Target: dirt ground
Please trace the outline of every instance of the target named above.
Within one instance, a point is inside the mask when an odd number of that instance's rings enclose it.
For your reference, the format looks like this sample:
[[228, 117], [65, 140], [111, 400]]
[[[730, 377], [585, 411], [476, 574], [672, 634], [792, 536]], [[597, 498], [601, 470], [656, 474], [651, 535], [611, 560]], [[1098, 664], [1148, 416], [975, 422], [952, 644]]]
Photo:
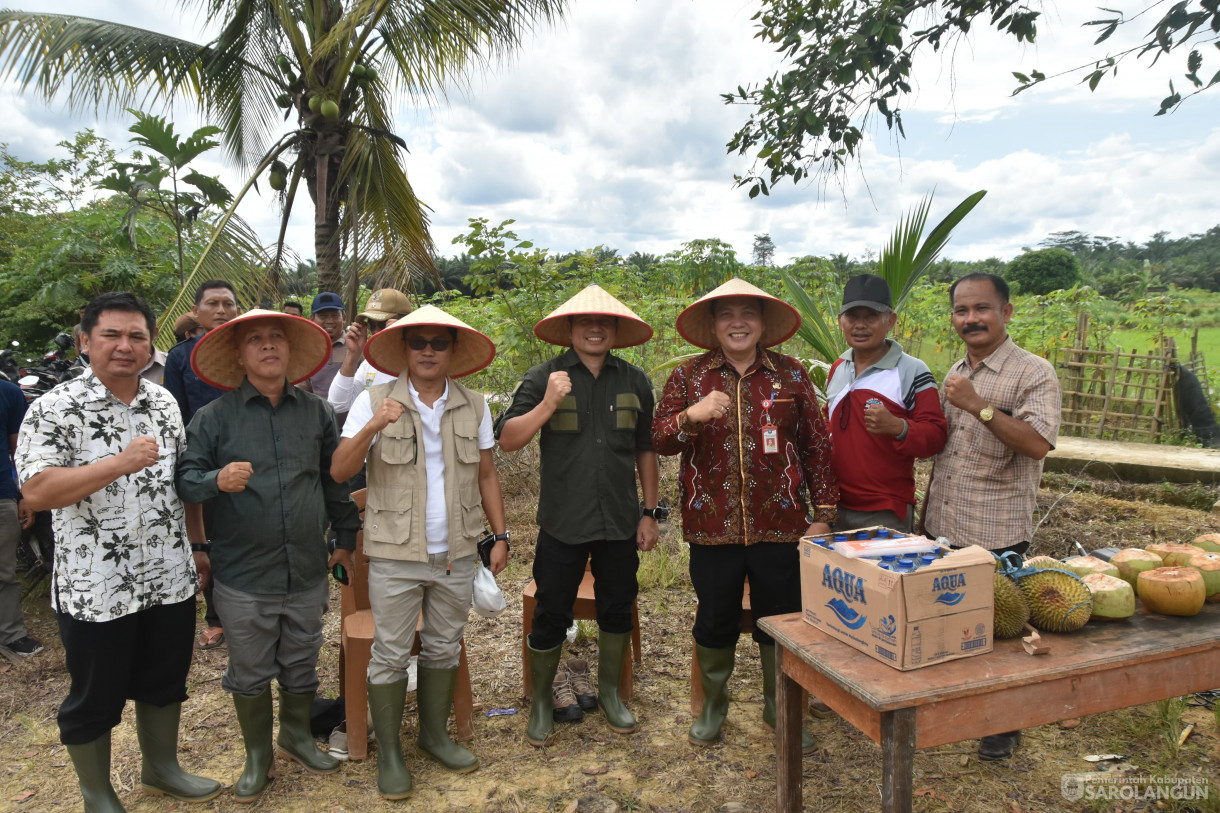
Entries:
[[[521, 697], [520, 626], [522, 588], [529, 579], [534, 531], [530, 473], [511, 470], [504, 476], [515, 543], [510, 567], [500, 578], [509, 609], [496, 621], [471, 616], [466, 636], [475, 697], [475, 739], [469, 745], [483, 761], [479, 771], [459, 777], [422, 758], [416, 748], [413, 697], [409, 697], [403, 740], [417, 790], [405, 803], [384, 802], [376, 792], [375, 749], [364, 762], [347, 762], [335, 776], [313, 777], [294, 764], [278, 761], [273, 785], [255, 806], [237, 805], [228, 792], [203, 805], [184, 805], [140, 790], [138, 753], [131, 706], [114, 735], [112, 771], [120, 798], [132, 813], [180, 810], [347, 811], [415, 810], [534, 811], [769, 811], [775, 809], [775, 763], [772, 737], [761, 724], [761, 680], [754, 642], [742, 639], [731, 684], [733, 701], [722, 744], [707, 749], [687, 745], [691, 634], [695, 599], [682, 567], [676, 584], [640, 593], [644, 664], [637, 670], [633, 708], [641, 727], [633, 736], [614, 735], [596, 713], [579, 724], [559, 726], [553, 746], [535, 750], [522, 739], [528, 711]], [[1187, 706], [1177, 723], [1174, 710], [1152, 705], [1086, 718], [1072, 730], [1055, 725], [1030, 730], [1013, 759], [1002, 764], [979, 762], [973, 741], [918, 752], [915, 762], [915, 810], [1021, 813], [1072, 810], [1220, 810], [1220, 715], [1205, 706]], [[73, 771], [56, 732], [55, 712], [67, 689], [63, 654], [44, 590], [27, 598], [26, 613], [31, 632], [46, 643], [46, 651], [14, 665], [0, 660], [0, 811], [77, 811], [82, 806]], [[1135, 486], [1049, 474], [1040, 497], [1036, 552], [1063, 556], [1074, 540], [1088, 548], [1190, 538], [1198, 532], [1220, 530], [1220, 517], [1207, 512], [1220, 490], [1199, 487]], [[861, 811], [879, 808], [880, 749], [838, 718], [806, 721], [820, 749], [805, 761], [805, 811]], [[240, 774], [244, 754], [231, 702], [219, 686], [227, 655], [222, 649], [196, 653], [181, 730], [181, 763], [230, 787]], [[1067, 804], [1060, 790], [1063, 774], [1097, 770], [1086, 755], [1124, 754], [1123, 766], [1136, 773], [1209, 779], [1209, 798], [1202, 802]], [[338, 693], [338, 595], [336, 591], [321, 660], [322, 693]], [[675, 520], [663, 526], [662, 555], [676, 563], [681, 554], [680, 529]], [[595, 630], [592, 639], [578, 638], [569, 653], [596, 661]], [[1170, 745], [1179, 726], [1196, 726], [1179, 752]], [[516, 715], [486, 717], [488, 709], [517, 708]]]

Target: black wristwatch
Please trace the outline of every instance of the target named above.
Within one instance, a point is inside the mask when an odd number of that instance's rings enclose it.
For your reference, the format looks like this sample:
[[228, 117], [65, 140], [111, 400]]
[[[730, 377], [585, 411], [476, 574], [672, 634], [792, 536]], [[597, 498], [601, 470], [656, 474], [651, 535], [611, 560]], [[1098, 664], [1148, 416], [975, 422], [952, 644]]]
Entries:
[[667, 520], [670, 508], [660, 505], [653, 508], [641, 508], [641, 515], [645, 517], [649, 517], [659, 522]]
[[501, 541], [509, 542], [511, 533], [507, 531], [501, 534], [493, 534], [493, 543]]
[[193, 553], [201, 553], [210, 554], [210, 550], [211, 546], [210, 543], [191, 543], [191, 549]]

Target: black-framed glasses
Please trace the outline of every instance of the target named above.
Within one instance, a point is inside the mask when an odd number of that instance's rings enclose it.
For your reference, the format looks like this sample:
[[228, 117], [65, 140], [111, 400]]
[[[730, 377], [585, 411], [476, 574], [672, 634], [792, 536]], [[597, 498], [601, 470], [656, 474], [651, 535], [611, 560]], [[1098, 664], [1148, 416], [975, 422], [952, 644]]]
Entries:
[[419, 337], [412, 337], [407, 340], [407, 344], [410, 349], [417, 351], [421, 351], [430, 345], [433, 350], [437, 352], [443, 352], [449, 349], [452, 343], [449, 338], [434, 338], [430, 340]]

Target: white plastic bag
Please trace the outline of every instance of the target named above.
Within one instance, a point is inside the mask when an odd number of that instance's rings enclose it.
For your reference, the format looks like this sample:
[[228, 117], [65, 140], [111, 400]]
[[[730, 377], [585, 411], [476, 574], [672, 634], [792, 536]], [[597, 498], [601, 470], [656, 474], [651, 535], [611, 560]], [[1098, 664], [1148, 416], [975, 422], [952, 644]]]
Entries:
[[473, 606], [476, 613], [485, 618], [493, 619], [499, 617], [506, 608], [506, 601], [500, 588], [490, 570], [480, 562], [477, 566], [473, 588]]

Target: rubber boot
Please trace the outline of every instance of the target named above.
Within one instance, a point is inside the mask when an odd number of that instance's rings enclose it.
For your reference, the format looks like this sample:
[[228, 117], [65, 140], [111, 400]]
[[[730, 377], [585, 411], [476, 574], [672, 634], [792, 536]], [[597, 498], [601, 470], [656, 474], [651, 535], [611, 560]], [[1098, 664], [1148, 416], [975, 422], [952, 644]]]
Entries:
[[232, 695], [237, 717], [243, 738], [246, 755], [243, 773], [234, 786], [234, 794], [236, 802], [247, 803], [255, 801], [265, 790], [269, 782], [274, 760], [272, 743], [273, 715], [271, 691], [268, 685], [259, 695], [252, 697], [236, 694]]
[[[776, 672], [775, 645], [759, 644], [761, 665], [763, 674], [763, 691], [764, 695], [763, 716], [763, 721], [769, 730], [774, 731], [776, 724]], [[812, 753], [816, 747], [816, 742], [812, 735], [802, 729], [801, 736], [801, 749], [803, 754]]]
[[623, 703], [619, 693], [619, 683], [625, 656], [630, 658], [630, 632], [616, 634], [599, 632], [598, 643], [598, 681], [597, 702], [611, 730], [617, 733], [633, 733], [637, 726], [637, 721]]
[[220, 783], [211, 779], [186, 773], [180, 766], [178, 760], [178, 743], [181, 703], [173, 703], [162, 707], [140, 702], [135, 702], [136, 725], [142, 760], [140, 783], [146, 790], [167, 795], [184, 802], [204, 802], [218, 796], [222, 789]]
[[368, 707], [370, 712], [377, 745], [377, 770], [379, 795], [388, 800], [400, 800], [409, 797], [412, 791], [412, 780], [403, 756], [400, 735], [408, 681], [404, 679], [388, 684], [367, 684]]
[[562, 653], [562, 644], [548, 650], [536, 650], [529, 644], [530, 660], [529, 666], [533, 685], [530, 718], [527, 726], [526, 737], [528, 742], [536, 747], [543, 747], [549, 742], [554, 726], [553, 716], [552, 687]]
[[330, 774], [339, 770], [340, 762], [329, 754], [318, 749], [310, 727], [314, 693], [304, 694], [290, 693], [281, 687], [279, 693], [280, 706], [279, 713], [280, 728], [276, 741], [277, 749], [280, 754], [301, 764], [307, 771], [317, 774]]
[[111, 732], [107, 733], [89, 743], [77, 745], [65, 745], [76, 772], [84, 804], [84, 813], [126, 813], [110, 782]]
[[721, 727], [727, 716], [729, 705], [727, 684], [734, 667], [735, 647], [711, 648], [696, 644], [695, 653], [701, 672], [701, 683], [704, 695], [702, 708], [688, 732], [688, 741], [695, 745], [706, 746], [714, 744], [719, 738]]
[[417, 666], [417, 701], [419, 720], [419, 730], [417, 745], [421, 751], [450, 770], [459, 773], [468, 773], [478, 769], [480, 765], [479, 760], [473, 753], [452, 741], [447, 730], [448, 717], [453, 705], [457, 668], [431, 668], [422, 666]]

